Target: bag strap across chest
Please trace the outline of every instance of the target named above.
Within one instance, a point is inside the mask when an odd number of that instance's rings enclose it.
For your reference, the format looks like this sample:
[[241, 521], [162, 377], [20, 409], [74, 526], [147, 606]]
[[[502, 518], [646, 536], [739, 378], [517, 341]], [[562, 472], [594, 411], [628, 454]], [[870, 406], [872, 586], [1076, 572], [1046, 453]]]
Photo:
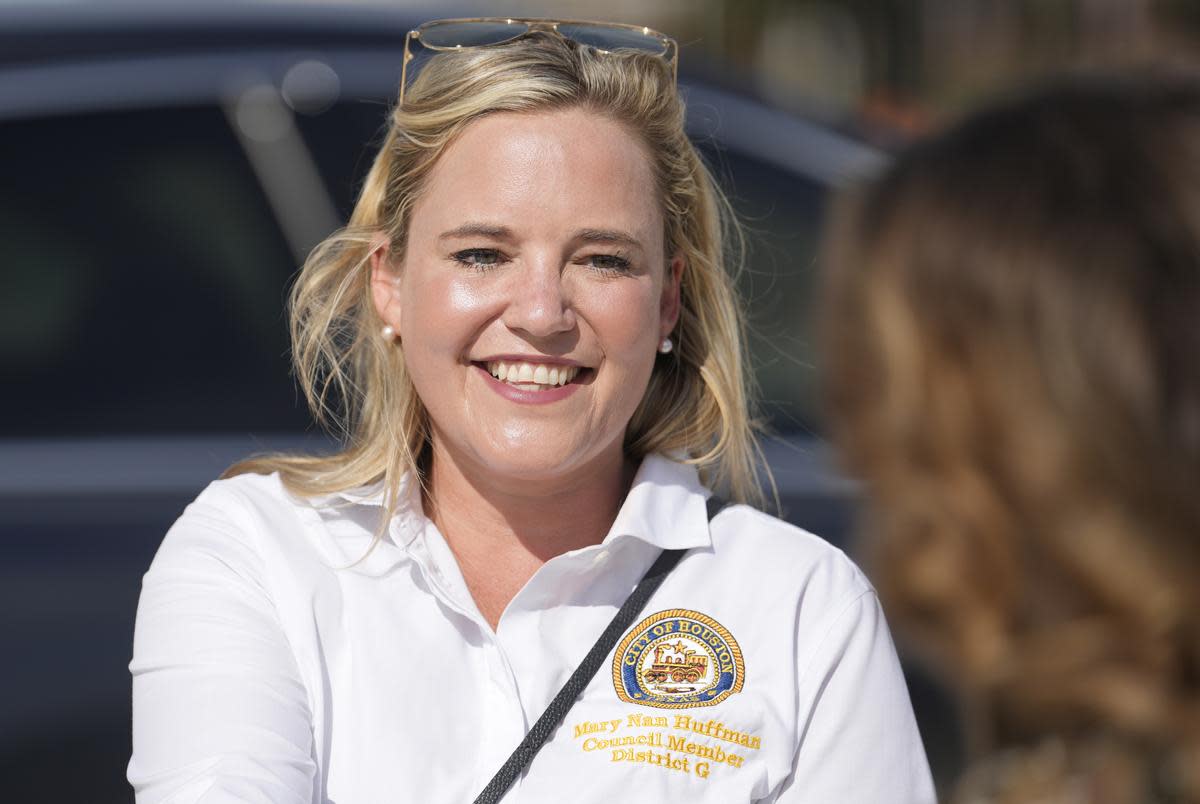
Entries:
[[[663, 550], [628, 597], [580, 664], [518, 746], [476, 798], [473, 804], [496, 804], [529, 764], [548, 738], [561, 723], [570, 709], [601, 666], [605, 663], [606, 657], [686, 551], [681, 549]], [[713, 494], [706, 502], [709, 523], [729, 503]]]

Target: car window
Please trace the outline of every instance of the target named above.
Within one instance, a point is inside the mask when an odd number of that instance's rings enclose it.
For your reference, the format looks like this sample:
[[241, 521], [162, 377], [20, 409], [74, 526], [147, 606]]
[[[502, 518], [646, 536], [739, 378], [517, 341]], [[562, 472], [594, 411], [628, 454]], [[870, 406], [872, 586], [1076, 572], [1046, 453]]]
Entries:
[[381, 100], [341, 101], [327, 110], [315, 115], [297, 114], [296, 123], [309, 148], [341, 219], [348, 220], [361, 185], [386, 132], [388, 104]]
[[747, 309], [750, 360], [762, 399], [761, 413], [775, 433], [818, 428], [812, 301], [817, 279], [816, 252], [827, 189], [822, 185], [739, 152], [718, 149], [706, 143], [700, 149], [729, 198], [745, 230], [748, 248], [745, 265], [737, 281]]
[[[184, 107], [5, 122], [0, 128], [1, 152], [18, 155], [0, 181], [0, 293], [12, 304], [0, 323], [0, 372], [21, 391], [0, 396], [0, 438], [210, 432], [246, 433], [306, 429], [311, 422], [290, 376], [284, 302], [288, 280], [297, 268], [260, 186], [220, 108]], [[776, 432], [815, 427], [810, 309], [816, 237], [825, 192], [820, 185], [708, 141], [700, 146], [746, 227], [751, 251], [738, 284], [749, 309], [751, 361], [764, 398], [763, 412]], [[322, 114], [297, 116], [297, 124], [344, 221], [384, 131], [388, 104], [378, 100], [341, 102]]]
[[282, 312], [284, 287], [295, 267], [264, 198], [220, 110], [211, 107], [128, 111], [10, 122], [0, 126], [0, 153], [6, 154], [6, 170], [0, 180], [0, 291], [7, 312], [0, 320], [0, 368], [8, 392], [0, 396], [0, 435], [5, 437], [298, 429], [308, 424], [288, 375], [286, 329]]

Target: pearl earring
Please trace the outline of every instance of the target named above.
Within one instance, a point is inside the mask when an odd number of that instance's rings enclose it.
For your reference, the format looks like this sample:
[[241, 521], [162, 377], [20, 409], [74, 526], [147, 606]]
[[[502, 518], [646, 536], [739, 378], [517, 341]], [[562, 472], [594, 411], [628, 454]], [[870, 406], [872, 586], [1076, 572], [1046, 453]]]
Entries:
[[670, 353], [673, 349], [673, 343], [670, 337], [664, 337], [658, 347], [658, 352], [662, 354]]
[[387, 341], [393, 341], [395, 338], [395, 329], [390, 325], [385, 325], [382, 327], [381, 334], [382, 338]]

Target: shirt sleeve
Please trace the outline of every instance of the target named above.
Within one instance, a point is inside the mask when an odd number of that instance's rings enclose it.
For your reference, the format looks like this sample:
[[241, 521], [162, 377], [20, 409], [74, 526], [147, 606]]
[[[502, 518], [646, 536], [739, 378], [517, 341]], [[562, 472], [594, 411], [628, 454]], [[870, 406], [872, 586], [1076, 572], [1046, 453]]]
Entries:
[[798, 747], [793, 771], [774, 800], [778, 804], [837, 802], [841, 804], [935, 804], [937, 798], [900, 665], [877, 597], [871, 589], [860, 593], [839, 612], [809, 661], [802, 665], [799, 681], [799, 700], [806, 703], [798, 719]]
[[215, 500], [211, 491], [192, 504], [167, 535], [144, 579], [137, 613], [131, 671], [133, 679], [133, 750], [127, 773], [139, 804], [222, 804], [229, 802], [308, 804], [314, 799], [313, 737], [308, 696], [265, 584], [262, 557], [254, 548], [247, 523], [237, 523], [236, 496], [229, 494]]

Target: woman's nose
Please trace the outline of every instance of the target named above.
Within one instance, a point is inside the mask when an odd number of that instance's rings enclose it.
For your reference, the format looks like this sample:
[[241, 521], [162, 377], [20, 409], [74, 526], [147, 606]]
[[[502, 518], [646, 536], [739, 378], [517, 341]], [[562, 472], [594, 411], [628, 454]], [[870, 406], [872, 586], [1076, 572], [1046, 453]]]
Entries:
[[530, 264], [525, 271], [518, 272], [511, 287], [509, 303], [503, 316], [503, 321], [510, 329], [523, 331], [534, 337], [545, 337], [573, 330], [576, 325], [575, 312], [566, 291], [561, 262], [545, 259]]

